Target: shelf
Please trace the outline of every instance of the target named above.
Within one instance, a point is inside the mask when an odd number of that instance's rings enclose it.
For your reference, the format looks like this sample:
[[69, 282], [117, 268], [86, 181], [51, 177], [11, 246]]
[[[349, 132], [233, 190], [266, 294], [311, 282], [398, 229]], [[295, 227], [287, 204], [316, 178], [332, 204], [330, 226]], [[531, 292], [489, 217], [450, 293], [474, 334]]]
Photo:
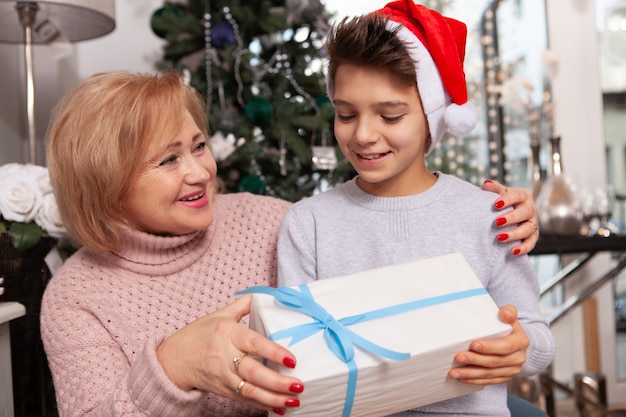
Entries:
[[535, 247], [529, 254], [530, 255], [560, 254], [581, 253], [587, 252], [594, 253], [604, 251], [626, 252], [626, 236], [622, 235], [612, 235], [608, 237], [598, 236], [587, 237], [577, 236], [567, 236], [541, 235]]

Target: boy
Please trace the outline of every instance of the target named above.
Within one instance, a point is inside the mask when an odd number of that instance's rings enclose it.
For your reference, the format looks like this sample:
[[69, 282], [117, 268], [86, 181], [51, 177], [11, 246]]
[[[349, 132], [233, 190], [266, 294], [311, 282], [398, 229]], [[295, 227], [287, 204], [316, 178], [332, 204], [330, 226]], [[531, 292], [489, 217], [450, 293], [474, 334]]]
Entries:
[[461, 366], [451, 369], [448, 375], [462, 382], [487, 386], [479, 392], [429, 405], [399, 414], [407, 416], [424, 414], [455, 415], [508, 416], [506, 382], [517, 374], [534, 375], [549, 365], [555, 352], [554, 338], [539, 309], [539, 289], [533, 267], [526, 256], [511, 256], [509, 247], [492, 239], [491, 194], [450, 175], [428, 172], [424, 158], [447, 129], [458, 136], [469, 133], [477, 121], [476, 109], [468, 101], [463, 65], [467, 29], [464, 24], [407, 0], [390, 3], [372, 14], [343, 21], [332, 29], [327, 44], [329, 62], [328, 93], [336, 108], [335, 135], [342, 151], [358, 173], [356, 178], [331, 190], [294, 204], [282, 222], [278, 245], [279, 285], [288, 286], [453, 252], [461, 251], [501, 310], [501, 318], [512, 325], [514, 331], [504, 339], [492, 341], [474, 341], [468, 351], [459, 353], [455, 359]]

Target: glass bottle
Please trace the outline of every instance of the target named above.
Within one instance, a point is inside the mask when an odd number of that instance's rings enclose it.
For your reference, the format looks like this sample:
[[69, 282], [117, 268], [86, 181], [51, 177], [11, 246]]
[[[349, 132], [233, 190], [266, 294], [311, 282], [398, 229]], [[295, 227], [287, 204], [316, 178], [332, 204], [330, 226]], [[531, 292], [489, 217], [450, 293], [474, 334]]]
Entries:
[[544, 178], [542, 176], [540, 162], [540, 148], [541, 146], [540, 142], [536, 140], [532, 140], [530, 145], [531, 151], [531, 164], [529, 168], [530, 186], [533, 198], [536, 202], [542, 187]]
[[582, 225], [582, 212], [579, 200], [576, 195], [574, 187], [569, 178], [564, 175], [562, 157], [560, 147], [560, 136], [553, 136], [549, 138], [551, 153], [551, 162], [546, 180], [544, 183], [537, 199], [537, 206], [540, 226], [540, 230], [543, 235], [579, 235]]

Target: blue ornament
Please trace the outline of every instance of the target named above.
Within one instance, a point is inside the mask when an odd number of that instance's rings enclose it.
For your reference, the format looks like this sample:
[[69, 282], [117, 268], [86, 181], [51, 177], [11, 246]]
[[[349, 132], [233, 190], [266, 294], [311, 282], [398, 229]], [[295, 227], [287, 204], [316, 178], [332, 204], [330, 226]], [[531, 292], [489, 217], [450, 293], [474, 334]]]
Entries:
[[231, 44], [235, 43], [235, 34], [233, 26], [228, 22], [224, 21], [220, 21], [214, 25], [211, 30], [211, 43], [215, 48], [220, 49], [224, 48], [227, 44]]

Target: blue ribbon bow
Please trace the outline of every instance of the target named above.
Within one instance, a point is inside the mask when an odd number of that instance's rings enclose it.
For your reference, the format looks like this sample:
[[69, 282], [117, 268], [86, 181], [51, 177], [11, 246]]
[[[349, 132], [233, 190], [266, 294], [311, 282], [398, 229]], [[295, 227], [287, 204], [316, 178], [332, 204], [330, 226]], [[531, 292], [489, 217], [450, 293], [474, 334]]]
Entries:
[[327, 345], [334, 355], [347, 364], [349, 370], [346, 397], [342, 416], [346, 417], [350, 415], [355, 396], [358, 368], [354, 359], [354, 345], [379, 356], [395, 360], [405, 360], [410, 358], [410, 353], [403, 353], [390, 350], [371, 342], [352, 331], [347, 326], [411, 311], [426, 307], [470, 297], [487, 294], [486, 288], [478, 288], [409, 302], [347, 317], [337, 320], [320, 305], [314, 299], [307, 285], [303, 284], [298, 287], [300, 291], [287, 287], [280, 287], [276, 288], [261, 286], [256, 286], [237, 292], [236, 294], [262, 293], [273, 296], [279, 303], [289, 308], [300, 312], [314, 318], [313, 322], [300, 325], [278, 331], [269, 335], [269, 339], [276, 341], [281, 339], [290, 338], [289, 346], [309, 337], [324, 329], [324, 335]]

